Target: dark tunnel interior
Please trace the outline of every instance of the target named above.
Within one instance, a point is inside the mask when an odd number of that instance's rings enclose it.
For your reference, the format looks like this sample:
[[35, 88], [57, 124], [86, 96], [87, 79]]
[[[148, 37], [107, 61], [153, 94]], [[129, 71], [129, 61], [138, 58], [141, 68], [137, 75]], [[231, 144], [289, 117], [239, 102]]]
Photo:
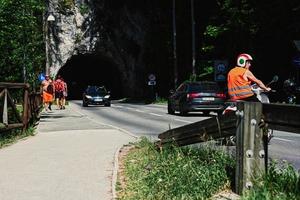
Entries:
[[94, 85], [105, 86], [107, 90], [111, 92], [111, 99], [117, 99], [122, 98], [122, 91], [120, 73], [116, 65], [110, 60], [100, 55], [88, 54], [82, 55], [76, 55], [69, 59], [65, 65], [59, 70], [58, 74], [62, 76], [66, 82], [68, 86], [68, 99], [82, 99], [82, 94], [85, 88], [89, 85]]

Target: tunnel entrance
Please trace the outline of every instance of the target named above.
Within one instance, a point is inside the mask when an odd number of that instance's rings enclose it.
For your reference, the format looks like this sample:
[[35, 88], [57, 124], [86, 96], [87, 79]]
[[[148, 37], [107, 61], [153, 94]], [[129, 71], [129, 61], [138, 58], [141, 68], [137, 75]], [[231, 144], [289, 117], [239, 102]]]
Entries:
[[89, 85], [94, 85], [105, 86], [111, 93], [111, 99], [117, 99], [122, 98], [123, 94], [121, 84], [121, 80], [120, 73], [116, 65], [109, 59], [100, 55], [90, 54], [74, 55], [58, 72], [64, 79], [68, 85], [68, 99], [79, 100], [77, 99], [82, 99], [82, 93], [85, 88]]

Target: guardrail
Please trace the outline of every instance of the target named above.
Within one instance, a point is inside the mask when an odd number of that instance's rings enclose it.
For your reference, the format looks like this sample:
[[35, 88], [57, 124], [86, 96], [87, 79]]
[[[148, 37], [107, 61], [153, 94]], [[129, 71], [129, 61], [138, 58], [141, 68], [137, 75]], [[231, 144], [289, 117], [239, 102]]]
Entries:
[[[14, 83], [0, 82], [0, 114], [2, 115], [0, 123], [0, 132], [6, 131], [12, 129], [18, 128], [22, 128], [24, 132], [27, 128], [29, 123], [35, 121], [39, 118], [39, 113], [42, 106], [42, 101], [40, 93], [30, 93], [29, 88], [30, 88], [29, 84], [25, 83]], [[22, 109], [22, 113], [20, 114], [17, 108], [17, 105], [11, 94], [14, 90], [20, 90], [23, 92]]]
[[267, 171], [268, 152], [267, 135], [266, 136], [267, 129], [281, 130], [300, 134], [300, 105], [280, 104], [263, 104], [259, 102], [237, 102], [237, 111], [228, 115], [217, 116], [212, 118], [190, 124], [163, 132], [158, 137], [160, 140], [156, 143], [160, 148], [167, 143], [173, 143], [179, 146], [183, 146], [215, 139], [225, 138], [229, 136], [236, 136], [236, 159], [237, 163], [236, 170], [236, 180], [235, 193], [242, 194], [243, 190], [250, 189], [253, 185], [252, 178]]

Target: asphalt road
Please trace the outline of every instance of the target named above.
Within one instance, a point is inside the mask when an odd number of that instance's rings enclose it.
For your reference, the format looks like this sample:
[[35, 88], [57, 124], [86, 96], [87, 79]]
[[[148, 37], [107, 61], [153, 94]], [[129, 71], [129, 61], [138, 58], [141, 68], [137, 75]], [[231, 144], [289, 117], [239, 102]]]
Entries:
[[[167, 109], [166, 105], [152, 104], [140, 104], [124, 103], [112, 102], [111, 107], [96, 106], [82, 107], [81, 105], [82, 101], [72, 101], [71, 103], [78, 108], [79, 111], [88, 116], [93, 120], [99, 121], [117, 128], [125, 130], [137, 136], [146, 136], [155, 140], [159, 134], [169, 129], [175, 128], [206, 119], [210, 116], [204, 116], [200, 113], [191, 113], [187, 116], [173, 115], [167, 114]], [[274, 136], [271, 141], [269, 147], [269, 152], [270, 158], [285, 160], [292, 164], [296, 169], [300, 170], [300, 134], [297, 134], [279, 131], [274, 131]], [[211, 112], [211, 116], [215, 114], [216, 113]]]

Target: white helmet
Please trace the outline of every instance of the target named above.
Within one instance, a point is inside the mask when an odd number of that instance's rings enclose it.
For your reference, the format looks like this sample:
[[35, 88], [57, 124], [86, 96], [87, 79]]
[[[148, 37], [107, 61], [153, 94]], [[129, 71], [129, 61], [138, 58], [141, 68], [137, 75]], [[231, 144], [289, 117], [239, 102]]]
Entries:
[[237, 59], [237, 65], [240, 67], [245, 67], [246, 63], [246, 61], [250, 60], [251, 61], [254, 59], [248, 54], [242, 53], [244, 54], [240, 54]]

